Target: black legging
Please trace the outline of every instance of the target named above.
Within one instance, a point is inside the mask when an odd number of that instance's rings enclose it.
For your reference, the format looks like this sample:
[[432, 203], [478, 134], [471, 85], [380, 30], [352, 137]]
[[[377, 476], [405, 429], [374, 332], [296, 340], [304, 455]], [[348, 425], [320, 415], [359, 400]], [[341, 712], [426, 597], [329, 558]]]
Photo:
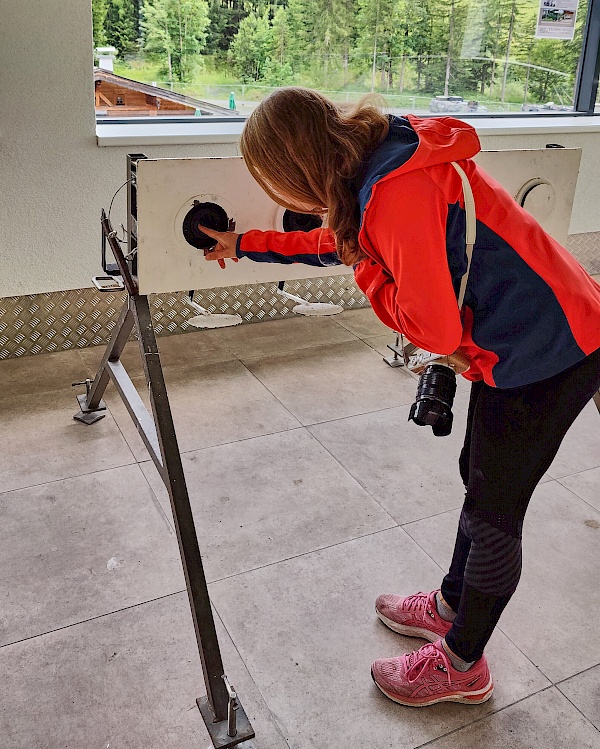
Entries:
[[460, 470], [467, 492], [461, 515], [452, 562], [441, 588], [443, 597], [457, 614], [446, 640], [450, 649], [466, 662], [479, 659], [506, 605], [517, 587], [521, 571], [521, 536], [524, 516], [534, 489], [551, 464], [567, 431], [575, 419], [600, 387], [600, 349], [575, 366], [549, 379], [523, 387], [501, 390], [476, 381], [472, 386], [465, 442], [460, 458]]

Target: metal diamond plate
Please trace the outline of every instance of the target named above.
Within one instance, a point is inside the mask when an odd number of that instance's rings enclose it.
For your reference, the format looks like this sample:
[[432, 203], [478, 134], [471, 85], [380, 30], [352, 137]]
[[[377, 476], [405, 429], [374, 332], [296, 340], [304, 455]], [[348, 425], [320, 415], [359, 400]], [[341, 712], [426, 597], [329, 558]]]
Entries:
[[[0, 299], [0, 360], [22, 356], [100, 345], [108, 342], [125, 299], [125, 293], [101, 293], [93, 288]], [[276, 283], [255, 285], [202, 290], [195, 294], [194, 301], [212, 312], [234, 314], [240, 314], [246, 324], [291, 316], [296, 303], [278, 296]], [[348, 275], [286, 282], [285, 290], [311, 301], [330, 301], [349, 309], [368, 306], [368, 301], [356, 285], [352, 276]], [[186, 304], [187, 293], [153, 295], [150, 300], [151, 312], [157, 336], [170, 335], [195, 330], [187, 321], [198, 313]]]
[[[108, 342], [125, 298], [124, 293], [100, 293], [95, 288], [0, 299], [0, 359], [100, 345]], [[246, 324], [290, 316], [296, 303], [278, 296], [276, 283], [259, 285], [206, 289], [196, 292], [194, 300], [212, 312], [240, 314]], [[356, 286], [352, 275], [287, 281], [285, 287], [286, 291], [311, 301], [336, 303], [348, 309], [368, 306], [368, 300]], [[198, 314], [186, 304], [187, 294], [183, 293], [154, 295], [150, 300], [156, 335], [173, 335], [191, 329], [187, 320]], [[591, 274], [600, 274], [600, 232], [570, 234], [566, 247]]]
[[566, 244], [567, 248], [577, 259], [586, 270], [592, 274], [596, 274], [600, 273], [600, 232], [592, 232], [590, 233], [582, 233], [570, 235]]

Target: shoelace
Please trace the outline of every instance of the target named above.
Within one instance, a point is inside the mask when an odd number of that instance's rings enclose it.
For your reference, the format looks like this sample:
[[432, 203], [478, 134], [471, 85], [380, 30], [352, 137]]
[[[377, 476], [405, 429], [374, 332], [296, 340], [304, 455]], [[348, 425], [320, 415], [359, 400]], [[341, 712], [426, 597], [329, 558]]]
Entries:
[[428, 614], [431, 616], [431, 610], [429, 604], [429, 594], [427, 593], [419, 592], [407, 597], [405, 600], [405, 604], [406, 609], [420, 613], [424, 623]]
[[433, 666], [437, 663], [441, 664], [446, 673], [448, 684], [451, 687], [450, 666], [450, 661], [443, 649], [439, 649], [432, 644], [424, 645], [420, 650], [402, 656], [403, 662], [403, 668], [408, 682], [412, 684], [419, 678], [428, 667]]
[[[417, 610], [428, 604], [426, 604], [428, 593], [418, 592], [417, 593], [406, 597], [405, 602], [405, 606], [410, 610]], [[425, 604], [423, 598], [425, 596]]]
[[441, 358], [441, 355], [430, 353], [432, 352], [420, 351], [420, 352], [409, 357], [408, 363], [407, 365], [409, 369], [417, 368], [437, 359]]

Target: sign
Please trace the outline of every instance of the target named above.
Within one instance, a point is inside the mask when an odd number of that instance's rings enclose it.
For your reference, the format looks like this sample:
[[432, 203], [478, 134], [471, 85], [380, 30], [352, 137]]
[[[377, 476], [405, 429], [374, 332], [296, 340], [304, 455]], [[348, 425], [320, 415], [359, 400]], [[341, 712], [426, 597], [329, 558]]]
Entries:
[[573, 40], [578, 6], [578, 0], [540, 0], [540, 5], [538, 15], [538, 19], [535, 36], [537, 38], [543, 38], [569, 40]]

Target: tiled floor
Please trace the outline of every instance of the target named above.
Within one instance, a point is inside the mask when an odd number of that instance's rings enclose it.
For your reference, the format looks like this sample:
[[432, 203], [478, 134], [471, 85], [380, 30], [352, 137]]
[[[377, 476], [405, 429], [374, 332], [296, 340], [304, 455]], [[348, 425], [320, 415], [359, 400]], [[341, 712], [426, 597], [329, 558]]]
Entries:
[[[347, 311], [337, 318], [297, 318], [159, 340], [225, 666], [257, 733], [254, 749], [451, 749], [600, 748], [600, 417], [592, 403], [578, 419], [535, 496], [526, 522], [523, 579], [489, 644], [488, 655], [497, 686], [493, 698], [482, 706], [446, 704], [417, 711], [386, 701], [370, 681], [369, 666], [374, 658], [408, 651], [420, 643], [391, 633], [374, 617], [373, 600], [383, 590], [407, 593], [437, 587], [450, 557], [462, 492], [456, 464], [465, 422], [466, 383], [456, 399], [454, 434], [442, 440], [406, 421], [416, 382], [402, 370], [386, 367], [380, 354], [392, 337], [368, 310]], [[0, 749], [207, 749], [211, 744], [195, 704], [203, 683], [168, 499], [157, 473], [116, 391], [107, 391], [107, 417], [89, 428], [72, 420], [77, 405], [69, 384], [93, 374], [101, 351], [91, 349], [0, 362]], [[130, 344], [123, 359], [145, 398], [136, 344]]]

